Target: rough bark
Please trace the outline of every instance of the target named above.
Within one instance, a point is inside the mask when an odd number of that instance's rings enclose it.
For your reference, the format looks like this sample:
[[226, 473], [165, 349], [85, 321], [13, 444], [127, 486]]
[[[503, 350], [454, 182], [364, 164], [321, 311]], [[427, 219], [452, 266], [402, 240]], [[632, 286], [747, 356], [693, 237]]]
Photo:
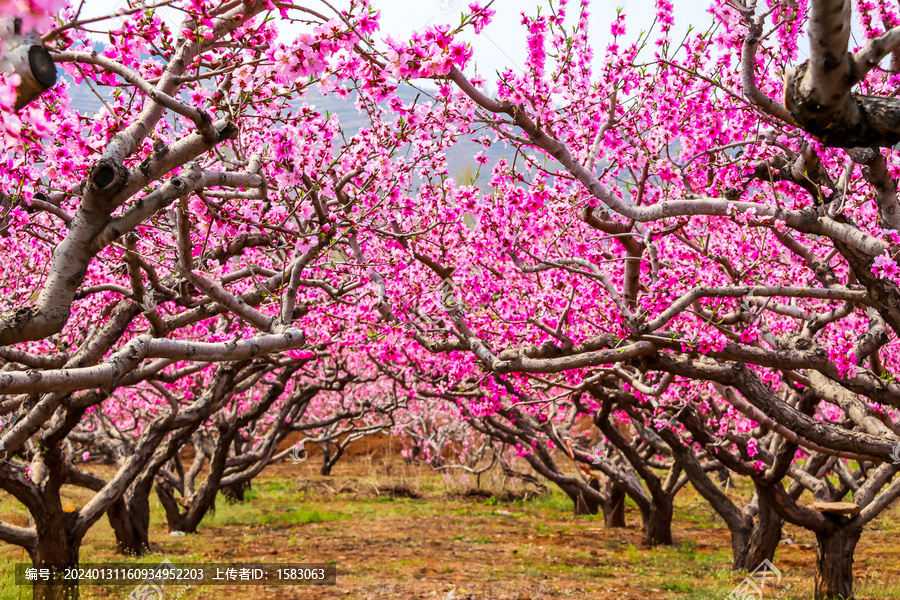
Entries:
[[[815, 534], [817, 540], [816, 561], [815, 590], [815, 600], [845, 600], [853, 597], [853, 578], [852, 567], [854, 560], [853, 556], [855, 548], [861, 534], [861, 530], [854, 530], [835, 525]], [[842, 517], [831, 517], [836, 520]]]
[[159, 500], [164, 509], [168, 528], [170, 532], [175, 531], [182, 531], [186, 532], [187, 526], [186, 518], [186, 513], [181, 510], [175, 496], [173, 488], [167, 482], [159, 481], [156, 486], [156, 492]]
[[[32, 554], [34, 568], [46, 568], [53, 564], [56, 568], [77, 567], [79, 559], [79, 551], [81, 540], [74, 532], [74, 513], [65, 513], [57, 493], [55, 499], [45, 494], [44, 510], [31, 513], [35, 523], [37, 538]], [[33, 600], [76, 600], [79, 596], [79, 589], [76, 581], [62, 585], [33, 585]], [[48, 483], [48, 488], [55, 488], [61, 477], [51, 475], [51, 479]]]
[[140, 486], [140, 488], [130, 491], [112, 505], [108, 511], [107, 515], [116, 538], [118, 552], [131, 556], [143, 556], [149, 549], [149, 522], [150, 518], [149, 499], [149, 489], [142, 489], [147, 486]]
[[758, 496], [758, 503], [759, 512], [755, 523], [750, 533], [744, 553], [742, 563], [738, 565], [738, 558], [735, 554], [734, 570], [754, 571], [764, 560], [774, 561], [774, 555], [782, 536], [783, 520], [769, 503], [764, 496]]
[[[891, 147], [900, 140], [900, 99], [848, 94], [834, 105], [821, 104], [802, 83], [808, 71], [808, 63], [803, 63], [787, 74], [785, 82], [785, 103], [793, 118], [806, 130], [826, 145], [846, 148], [875, 146], [882, 147]], [[850, 60], [851, 54], [845, 54], [846, 59]]]
[[642, 511], [643, 522], [641, 544], [648, 547], [673, 544], [671, 529], [673, 510], [672, 501], [668, 498], [653, 498], [650, 507], [647, 511]]
[[[733, 560], [732, 567], [733, 571], [744, 571], [753, 572], [765, 560], [773, 561], [775, 552], [782, 535], [783, 519], [770, 507], [763, 507], [761, 502], [759, 517], [751, 527], [744, 526], [730, 527], [732, 542]], [[753, 521], [748, 515], [746, 521]]]
[[[62, 519], [53, 518], [50, 514], [41, 519], [45, 526], [38, 526], [39, 537], [34, 556], [34, 568], [41, 568], [53, 565], [60, 569], [78, 566], [80, 541], [71, 540]], [[76, 600], [80, 597], [79, 586], [76, 582], [57, 585], [33, 585], [33, 600]], [[53, 531], [44, 527], [52, 527], [52, 523], [56, 523], [60, 528]], [[59, 514], [65, 515], [60, 508]]]
[[608, 486], [608, 501], [604, 502], [601, 507], [603, 512], [605, 525], [608, 528], [622, 528], [626, 527], [625, 514], [625, 504], [626, 494], [623, 488], [612, 482]]

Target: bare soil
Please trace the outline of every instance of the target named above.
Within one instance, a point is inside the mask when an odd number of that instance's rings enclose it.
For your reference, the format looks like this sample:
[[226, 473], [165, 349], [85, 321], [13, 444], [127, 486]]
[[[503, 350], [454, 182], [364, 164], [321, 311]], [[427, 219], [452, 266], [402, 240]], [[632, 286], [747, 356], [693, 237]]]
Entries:
[[[320, 477], [314, 454], [306, 463], [273, 465], [254, 481], [246, 503], [228, 504], [220, 495], [215, 513], [207, 516], [196, 535], [170, 537], [161, 509], [152, 497], [151, 538], [154, 552], [140, 561], [154, 566], [166, 558], [174, 563], [251, 562], [291, 563], [334, 562], [337, 568], [337, 586], [206, 586], [187, 589], [167, 588], [165, 598], [239, 598], [243, 600], [332, 599], [542, 600], [556, 597], [611, 599], [725, 598], [746, 575], [730, 572], [730, 538], [722, 522], [690, 487], [678, 497], [674, 526], [675, 548], [640, 548], [640, 518], [633, 505], [627, 505], [627, 529], [605, 529], [601, 517], [574, 517], [569, 500], [557, 492], [536, 495], [534, 488], [489, 477], [460, 482], [458, 470], [445, 477], [426, 466], [408, 464], [400, 457], [398, 441], [384, 436], [357, 447], [336, 465], [332, 477]], [[900, 513], [895, 506], [869, 527], [859, 545], [854, 566], [859, 599], [900, 597], [900, 551], [895, 544], [900, 528]], [[783, 579], [765, 589], [763, 598], [811, 598], [815, 548], [812, 534], [789, 525], [774, 562]], [[105, 519], [90, 531], [81, 552], [82, 562], [133, 561], [116, 555], [113, 534]], [[11, 584], [12, 565], [28, 560], [20, 549], [5, 544], [0, 547], [0, 600], [30, 597], [30, 590]], [[131, 590], [123, 587], [82, 587], [84, 599], [126, 598]], [[6, 495], [0, 503], [0, 519], [24, 525], [24, 515]], [[73, 487], [70, 501], [77, 506], [89, 497]]]

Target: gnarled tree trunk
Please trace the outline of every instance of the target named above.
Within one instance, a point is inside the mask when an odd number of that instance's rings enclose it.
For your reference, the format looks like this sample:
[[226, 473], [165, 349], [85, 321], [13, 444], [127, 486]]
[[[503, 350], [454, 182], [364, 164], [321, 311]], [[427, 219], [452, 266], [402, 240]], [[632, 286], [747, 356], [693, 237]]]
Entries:
[[603, 504], [602, 509], [606, 528], [622, 528], [626, 527], [625, 514], [625, 506], [626, 492], [619, 486], [611, 482], [608, 485], [608, 501]]
[[735, 555], [735, 570], [753, 571], [765, 560], [773, 561], [775, 552], [782, 535], [783, 520], [769, 503], [764, 496], [758, 496], [759, 515], [750, 533], [744, 555], [742, 564], [738, 564], [737, 552]]
[[815, 583], [815, 600], [843, 600], [852, 598], [853, 588], [853, 579], [852, 568], [854, 551], [861, 534], [861, 530], [852, 530], [836, 525], [828, 528], [823, 532], [817, 532], [816, 566]]
[[149, 489], [144, 490], [142, 485], [141, 488], [128, 492], [110, 507], [107, 516], [116, 538], [118, 552], [131, 556], [143, 556], [149, 549], [149, 522], [150, 518], [149, 499]]
[[673, 540], [671, 530], [673, 508], [671, 499], [666, 497], [653, 497], [648, 509], [642, 511], [643, 526], [641, 543], [645, 546], [673, 545]]
[[220, 491], [228, 503], [241, 503], [245, 501], [245, 492], [250, 489], [251, 485], [250, 481], [243, 481], [230, 485], [221, 487]]
[[[51, 565], [59, 570], [69, 567], [78, 568], [80, 539], [75, 539], [71, 534], [67, 516], [60, 503], [51, 503], [42, 514], [35, 515], [35, 524], [37, 539], [32, 555], [34, 568], [50, 568]], [[77, 580], [62, 584], [46, 585], [33, 584], [33, 600], [76, 600], [80, 597]]]
[[334, 463], [331, 459], [331, 449], [329, 443], [325, 442], [324, 444], [320, 444], [323, 454], [322, 464], [320, 470], [320, 474], [323, 476], [330, 476], [332, 467]]

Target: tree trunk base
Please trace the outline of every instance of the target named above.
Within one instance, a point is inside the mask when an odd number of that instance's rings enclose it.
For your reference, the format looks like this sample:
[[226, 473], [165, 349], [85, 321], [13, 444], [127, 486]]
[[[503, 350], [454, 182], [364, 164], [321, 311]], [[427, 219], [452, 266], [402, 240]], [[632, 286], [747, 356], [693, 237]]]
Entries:
[[644, 547], [651, 547], [665, 545], [673, 545], [673, 540], [671, 531], [672, 513], [672, 506], [658, 506], [654, 505], [646, 515], [642, 515], [643, 519], [642, 538], [641, 542]]
[[249, 481], [221, 488], [220, 491], [228, 504], [241, 503], [246, 501], [245, 496], [245, 492], [251, 488]]
[[106, 514], [115, 534], [118, 552], [128, 556], [142, 556], [149, 551], [149, 498], [140, 499], [132, 497], [127, 499], [123, 498], [112, 505]]
[[603, 508], [604, 519], [606, 528], [622, 528], [626, 527], [625, 514], [625, 503], [626, 495], [623, 489], [614, 485], [609, 485], [609, 502]]
[[766, 560], [774, 563], [774, 555], [781, 538], [784, 521], [762, 496], [759, 496], [759, 513], [755, 524], [750, 532], [743, 561], [741, 565], [734, 564], [736, 569], [751, 572]]
[[[77, 545], [68, 544], [60, 537], [65, 537], [65, 533], [61, 532], [63, 536], [57, 536], [50, 540], [39, 540], [35, 554], [36, 558], [33, 562], [35, 568], [47, 568], [51, 566], [61, 569], [72, 568], [78, 568], [79, 554]], [[76, 582], [63, 585], [32, 585], [32, 600], [78, 600], [80, 596], [79, 586]]]
[[862, 532], [849, 532], [837, 526], [829, 531], [816, 534], [817, 541], [815, 587], [815, 600], [846, 600], [852, 598], [853, 592], [853, 578], [852, 567], [854, 550]]

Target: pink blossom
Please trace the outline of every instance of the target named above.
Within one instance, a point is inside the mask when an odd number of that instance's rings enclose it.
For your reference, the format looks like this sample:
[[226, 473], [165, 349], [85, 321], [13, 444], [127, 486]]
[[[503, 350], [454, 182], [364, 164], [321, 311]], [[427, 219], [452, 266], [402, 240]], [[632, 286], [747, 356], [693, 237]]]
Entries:
[[890, 254], [887, 251], [883, 254], [875, 257], [873, 263], [872, 271], [877, 277], [896, 280], [900, 271], [896, 262]]

